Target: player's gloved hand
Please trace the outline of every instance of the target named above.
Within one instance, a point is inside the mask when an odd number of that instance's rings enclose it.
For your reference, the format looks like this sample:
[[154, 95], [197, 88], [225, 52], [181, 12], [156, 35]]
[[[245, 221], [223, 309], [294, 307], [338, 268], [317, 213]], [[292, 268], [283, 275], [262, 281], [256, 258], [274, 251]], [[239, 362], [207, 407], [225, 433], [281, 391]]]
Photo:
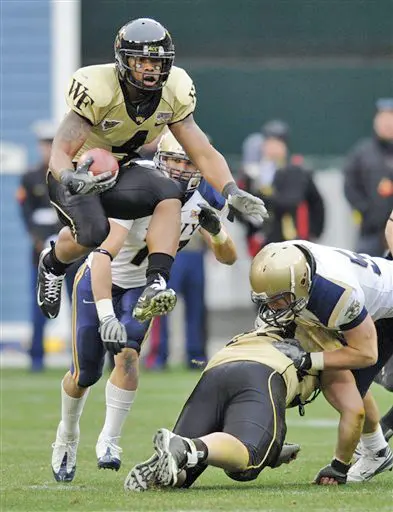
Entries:
[[108, 183], [104, 181], [113, 176], [112, 175], [111, 171], [106, 172], [96, 176], [91, 175], [88, 171], [93, 162], [93, 158], [88, 158], [84, 163], [78, 166], [76, 170], [67, 169], [62, 171], [60, 180], [63, 185], [66, 186], [70, 193], [73, 195], [79, 194], [83, 195], [90, 194], [98, 194], [110, 189], [115, 184], [114, 180]]
[[311, 355], [302, 348], [299, 342], [296, 339], [286, 338], [283, 341], [277, 342], [272, 345], [294, 362], [294, 365], [300, 377], [304, 376], [311, 367], [312, 366]]
[[350, 464], [346, 464], [334, 458], [331, 463], [326, 466], [319, 471], [314, 480], [314, 483], [318, 485], [332, 485], [345, 484], [347, 481], [347, 474], [351, 466]]
[[214, 210], [205, 204], [199, 203], [198, 206], [201, 210], [198, 216], [200, 226], [214, 236], [220, 232], [221, 228], [221, 222], [218, 216]]
[[127, 339], [127, 335], [125, 326], [113, 315], [110, 315], [103, 318], [100, 322], [99, 332], [104, 346], [108, 352], [114, 355], [120, 353], [125, 346]]
[[222, 194], [228, 201], [229, 206], [241, 213], [249, 216], [262, 223], [264, 219], [269, 217], [263, 201], [259, 198], [254, 196], [243, 190], [239, 189], [235, 182], [228, 182], [223, 189]]

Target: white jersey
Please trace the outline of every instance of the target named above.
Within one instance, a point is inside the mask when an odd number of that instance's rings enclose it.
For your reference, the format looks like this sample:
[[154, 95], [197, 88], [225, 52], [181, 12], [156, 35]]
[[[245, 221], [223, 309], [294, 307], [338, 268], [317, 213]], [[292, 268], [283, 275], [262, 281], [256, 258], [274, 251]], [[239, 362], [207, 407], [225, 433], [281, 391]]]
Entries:
[[[146, 271], [148, 264], [148, 249], [146, 243], [146, 236], [151, 218], [151, 216], [133, 220], [111, 219], [129, 230], [126, 240], [118, 254], [112, 262], [112, 283], [124, 289], [136, 288], [146, 285]], [[200, 186], [192, 195], [183, 206], [181, 210], [181, 233], [179, 245], [179, 250], [181, 250], [198, 230], [199, 226], [199, 222], [198, 215], [200, 211], [198, 204], [204, 204], [214, 208], [214, 209], [221, 219], [227, 211], [224, 198], [212, 189], [203, 179]], [[89, 267], [91, 262], [91, 255], [88, 259]]]
[[311, 252], [315, 259], [316, 267], [309, 298], [306, 309], [301, 312], [299, 320], [308, 320], [312, 324], [320, 323], [332, 330], [347, 330], [353, 328], [362, 323], [368, 312], [375, 322], [377, 319], [393, 317], [393, 261], [332, 247], [324, 246], [301, 240], [295, 240], [288, 243], [304, 246]]

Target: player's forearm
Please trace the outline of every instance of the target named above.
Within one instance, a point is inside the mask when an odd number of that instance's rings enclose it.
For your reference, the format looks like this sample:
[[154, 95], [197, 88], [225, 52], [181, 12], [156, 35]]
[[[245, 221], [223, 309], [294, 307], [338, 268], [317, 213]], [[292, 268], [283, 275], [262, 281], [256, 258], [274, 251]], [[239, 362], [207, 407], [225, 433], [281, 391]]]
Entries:
[[64, 170], [72, 170], [73, 168], [72, 158], [63, 150], [58, 148], [52, 149], [51, 160], [50, 158], [49, 168], [52, 174], [57, 181], [61, 181], [61, 175]]
[[[377, 360], [377, 355], [371, 349], [356, 349], [350, 346], [347, 346], [337, 350], [317, 354], [322, 354], [323, 360], [323, 369], [356, 369], [368, 367], [374, 365]], [[313, 355], [311, 357], [313, 361]]]
[[92, 127], [86, 120], [71, 110], [66, 116], [59, 127], [52, 145], [51, 157], [49, 167], [54, 177], [59, 181], [63, 170], [73, 169], [73, 165], [72, 160], [87, 139]]
[[221, 263], [228, 265], [232, 265], [236, 262], [237, 258], [237, 253], [235, 245], [233, 241], [230, 236], [226, 233], [224, 229], [221, 224], [221, 229], [218, 235], [213, 235], [201, 228], [200, 231], [204, 239], [214, 254], [217, 260]]
[[386, 224], [385, 231], [385, 236], [388, 247], [390, 252], [393, 254], [393, 211], [392, 211], [388, 220]]
[[217, 191], [221, 193], [226, 185], [230, 182], [234, 182], [234, 179], [225, 159], [220, 153], [211, 146], [210, 145], [210, 150], [205, 154], [200, 155], [195, 163], [197, 167], [201, 172], [206, 181], [212, 185]]
[[96, 303], [101, 300], [106, 299], [112, 299], [112, 285], [111, 262], [110, 258], [106, 255], [95, 252], [92, 254], [91, 273], [91, 280], [93, 296]]
[[228, 265], [233, 265], [237, 259], [237, 255], [236, 248], [231, 238], [228, 235], [225, 242], [220, 244], [221, 243], [215, 243], [212, 236], [212, 249], [217, 260], [221, 263]]

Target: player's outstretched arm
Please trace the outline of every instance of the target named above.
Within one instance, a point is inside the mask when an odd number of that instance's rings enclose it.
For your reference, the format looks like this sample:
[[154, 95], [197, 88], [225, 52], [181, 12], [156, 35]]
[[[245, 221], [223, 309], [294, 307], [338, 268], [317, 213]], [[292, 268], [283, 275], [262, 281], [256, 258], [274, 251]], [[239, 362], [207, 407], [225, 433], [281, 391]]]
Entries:
[[221, 263], [229, 265], [234, 264], [237, 259], [237, 254], [235, 245], [230, 237], [226, 232], [217, 213], [210, 207], [204, 204], [198, 204], [201, 210], [199, 214], [200, 232], [211, 250], [212, 250], [217, 260]]
[[53, 142], [50, 162], [49, 167], [56, 180], [61, 181], [61, 175], [63, 171], [68, 170], [74, 171], [72, 160], [87, 139], [91, 130], [92, 126], [88, 121], [75, 112], [71, 110], [65, 117], [59, 127]]
[[127, 340], [127, 334], [124, 326], [116, 317], [113, 306], [112, 299], [112, 285], [111, 262], [120, 250], [128, 233], [128, 229], [112, 220], [110, 220], [110, 231], [108, 236], [101, 246], [92, 253], [91, 274], [92, 291], [100, 324], [100, 332], [101, 338], [106, 349], [111, 353], [115, 355], [121, 351]]
[[171, 125], [170, 128], [174, 135], [194, 164], [201, 172], [203, 176], [217, 191], [221, 192], [229, 182], [235, 182], [225, 159], [210, 143], [206, 135], [199, 127], [196, 123], [191, 113], [184, 120]]
[[373, 365], [377, 362], [378, 356], [378, 352], [377, 335], [375, 326], [371, 316], [368, 314], [361, 323], [352, 329], [343, 331], [343, 335], [347, 343], [347, 345], [337, 350], [329, 352], [324, 352], [324, 367], [334, 369], [355, 369], [368, 367]]
[[238, 188], [235, 182], [225, 159], [210, 143], [204, 133], [195, 122], [191, 113], [183, 120], [175, 123], [169, 126], [174, 135], [194, 164], [201, 172], [204, 178], [219, 192], [228, 200], [228, 203], [241, 213], [248, 215], [261, 222], [268, 216], [266, 209], [262, 200]]
[[385, 236], [388, 247], [389, 250], [392, 255], [393, 253], [393, 209], [386, 224], [385, 229]]

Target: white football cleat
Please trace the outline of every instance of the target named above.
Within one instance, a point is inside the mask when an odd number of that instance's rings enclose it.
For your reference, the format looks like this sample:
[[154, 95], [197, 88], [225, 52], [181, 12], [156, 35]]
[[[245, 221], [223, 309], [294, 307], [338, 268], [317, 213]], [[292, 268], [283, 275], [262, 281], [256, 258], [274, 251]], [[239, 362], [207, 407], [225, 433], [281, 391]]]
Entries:
[[79, 439], [79, 427], [76, 437], [69, 439], [62, 435], [61, 428], [61, 421], [57, 429], [56, 440], [52, 445], [53, 450], [52, 455], [52, 469], [55, 480], [59, 482], [71, 482], [75, 476], [76, 468], [76, 458]]
[[120, 437], [115, 437], [111, 438], [106, 436], [101, 433], [99, 437], [96, 445], [97, 465], [99, 469], [109, 469], [117, 471], [120, 469], [121, 463], [121, 457], [122, 449], [116, 444]]
[[156, 477], [155, 472], [158, 464], [159, 456], [155, 453], [147, 460], [134, 466], [128, 474], [125, 480], [124, 485], [124, 489], [139, 492], [146, 491], [156, 483]]
[[362, 455], [353, 466], [349, 469], [347, 477], [347, 483], [360, 483], [368, 481], [378, 474], [393, 469], [393, 453], [388, 444], [387, 446], [378, 452], [362, 451]]

